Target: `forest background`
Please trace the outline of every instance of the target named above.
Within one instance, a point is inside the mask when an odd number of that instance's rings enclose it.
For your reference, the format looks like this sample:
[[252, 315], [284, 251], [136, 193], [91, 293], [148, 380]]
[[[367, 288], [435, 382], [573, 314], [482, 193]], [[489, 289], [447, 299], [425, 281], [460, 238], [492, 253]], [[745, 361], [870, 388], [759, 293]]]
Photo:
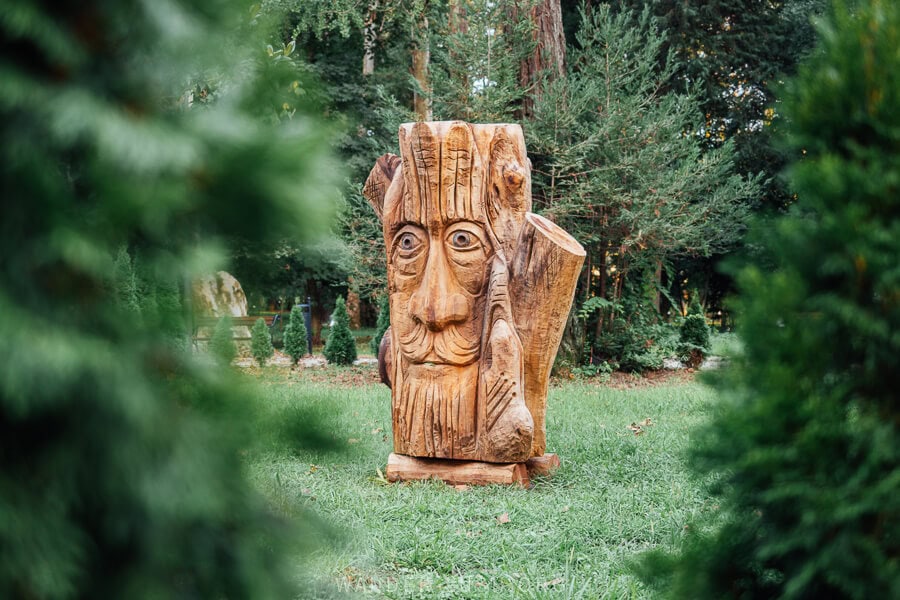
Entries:
[[[379, 298], [386, 292], [383, 243], [379, 223], [361, 195], [361, 186], [379, 154], [397, 150], [397, 129], [401, 122], [420, 120], [521, 123], [532, 163], [534, 209], [569, 230], [588, 251], [559, 364], [593, 374], [601, 370], [659, 368], [677, 341], [677, 327], [692, 301], [699, 301], [706, 315], [724, 330], [732, 325], [725, 300], [733, 281], [719, 270], [725, 258], [749, 254], [752, 260], [765, 260], [742, 242], [750, 220], [779, 214], [795, 200], [778, 175], [790, 157], [771, 140], [780, 125], [778, 90], [781, 81], [814, 46], [811, 19], [825, 9], [822, 0], [680, 2], [661, 0], [601, 3], [564, 0], [332, 0], [312, 3], [301, 0], [267, 0], [257, 7], [261, 14], [287, 15], [268, 50], [273, 60], [287, 61], [319, 82], [295, 89], [302, 102], [315, 102], [337, 133], [336, 153], [346, 168], [340, 219], [331, 236], [302, 245], [291, 239], [265, 246], [234, 243], [232, 269], [247, 291], [252, 309], [289, 310], [294, 302], [312, 299], [315, 331], [331, 312], [336, 297], [350, 293], [360, 297], [360, 323], [374, 326]], [[197, 84], [196, 95], [214, 100], [218, 81]], [[284, 101], [276, 117], [290, 118], [295, 107]]]

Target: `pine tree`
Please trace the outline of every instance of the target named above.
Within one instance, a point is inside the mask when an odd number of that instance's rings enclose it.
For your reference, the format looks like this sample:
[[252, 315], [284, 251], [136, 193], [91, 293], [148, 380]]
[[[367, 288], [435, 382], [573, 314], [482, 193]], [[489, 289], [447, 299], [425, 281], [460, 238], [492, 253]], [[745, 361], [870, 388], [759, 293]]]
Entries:
[[254, 359], [260, 367], [264, 367], [269, 359], [274, 355], [274, 348], [272, 342], [272, 336], [263, 318], [258, 318], [251, 330], [251, 353]]
[[749, 175], [764, 172], [762, 205], [771, 208], [781, 208], [789, 202], [790, 195], [777, 174], [785, 167], [787, 157], [773, 141], [772, 130], [780, 118], [775, 89], [783, 75], [795, 72], [798, 61], [814, 48], [814, 37], [811, 33], [811, 18], [823, 12], [826, 0], [790, 0], [783, 2], [761, 2], [757, 0], [706, 0], [702, 2], [685, 2], [681, 0], [629, 0], [623, 4], [631, 6], [650, 6], [655, 15], [661, 18], [668, 35], [668, 45], [676, 56], [678, 68], [668, 82], [676, 90], [696, 89], [705, 119], [704, 137], [710, 147], [719, 147], [727, 140], [734, 141], [737, 172]]
[[357, 358], [355, 339], [349, 327], [349, 318], [343, 297], [338, 297], [332, 315], [332, 326], [323, 353], [329, 363], [341, 365], [351, 365]]
[[301, 305], [295, 304], [292, 308], [289, 319], [289, 323], [284, 332], [283, 338], [284, 350], [292, 359], [294, 363], [307, 354], [308, 348], [308, 333], [305, 324], [305, 319]]
[[837, 7], [831, 21], [823, 26], [819, 52], [803, 66], [784, 103], [790, 122], [790, 146], [805, 158], [792, 166], [789, 178], [800, 199], [790, 215], [769, 232], [759, 234], [777, 266], [770, 271], [752, 264], [740, 272], [740, 329], [745, 352], [717, 384], [724, 398], [711, 425], [700, 438], [692, 459], [700, 472], [712, 478], [722, 506], [712, 523], [697, 524], [680, 557], [646, 564], [646, 575], [674, 598], [900, 598], [900, 410], [897, 403], [900, 374], [900, 200], [897, 190], [900, 172], [900, 7], [896, 2], [870, 0]]
[[[225, 372], [210, 378], [209, 367], [171, 343], [166, 326], [184, 329], [177, 292], [203, 266], [222, 264], [219, 251], [232, 238], [258, 239], [265, 235], [307, 240], [325, 224], [327, 175], [337, 170], [322, 150], [330, 145], [323, 128], [301, 102], [297, 121], [281, 122], [272, 108], [297, 99], [303, 78], [294, 65], [271, 59], [265, 51], [269, 30], [240, 2], [217, 0], [171, 0], [164, 5], [132, 0], [53, 3], [22, 0], [0, 6], [0, 366], [0, 598], [297, 598], [293, 540], [309, 536], [274, 512], [244, 477], [240, 454], [267, 430], [257, 427], [258, 396]], [[139, 249], [138, 280], [156, 293], [155, 308], [138, 319], [124, 319], [116, 286], [126, 266], [122, 248]]]
[[123, 245], [118, 250], [115, 257], [113, 281], [116, 302], [120, 310], [128, 317], [137, 318], [141, 311], [138, 289], [138, 282], [133, 263], [127, 247]]
[[233, 338], [232, 321], [230, 317], [226, 315], [220, 318], [209, 341], [209, 352], [221, 366], [230, 366], [237, 354], [237, 348]]
[[378, 355], [382, 339], [387, 330], [390, 326], [390, 319], [389, 296], [385, 293], [379, 298], [379, 313], [377, 318], [375, 335], [372, 338], [370, 347], [374, 355]]
[[710, 348], [709, 330], [703, 310], [699, 300], [699, 294], [695, 290], [692, 296], [689, 313], [685, 318], [680, 328], [679, 335], [679, 349], [682, 355], [687, 357], [688, 366], [695, 368], [699, 367]]
[[[558, 223], [581, 242], [587, 252], [585, 276], [580, 290], [585, 304], [594, 296], [605, 301], [590, 318], [587, 343], [594, 343], [594, 357], [622, 363], [628, 347], [650, 349], [660, 337], [648, 329], [632, 335], [643, 324], [651, 326], [660, 318], [654, 303], [661, 287], [659, 278], [679, 256], [707, 256], [732, 248], [745, 232], [749, 201], [758, 193], [758, 181], [733, 175], [733, 153], [730, 145], [704, 153], [697, 133], [704, 123], [693, 95], [665, 91], [677, 67], [663, 51], [666, 38], [649, 12], [616, 14], [604, 3], [583, 14], [577, 37], [578, 47], [571, 51], [567, 77], [548, 83], [541, 101], [535, 104], [535, 122], [526, 131], [533, 168], [534, 209]], [[661, 355], [647, 366], [661, 364]]]

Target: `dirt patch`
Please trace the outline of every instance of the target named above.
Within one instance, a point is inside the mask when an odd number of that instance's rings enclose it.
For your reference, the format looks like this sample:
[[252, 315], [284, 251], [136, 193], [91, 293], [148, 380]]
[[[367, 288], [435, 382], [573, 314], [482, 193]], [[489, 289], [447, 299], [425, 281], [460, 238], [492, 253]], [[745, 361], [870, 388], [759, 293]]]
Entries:
[[[613, 372], [608, 379], [601, 377], [586, 378], [582, 379], [583, 383], [616, 389], [627, 389], [664, 386], [691, 383], [695, 381], [696, 371], [691, 369], [667, 370], [663, 369], [656, 371], [648, 371], [641, 374], [637, 374], [622, 372]], [[567, 382], [575, 379], [575, 377], [553, 377], [551, 381], [551, 387], [557, 387]]]
[[[286, 376], [310, 382], [334, 384], [343, 387], [357, 387], [375, 384], [381, 384], [375, 359], [364, 357], [352, 366], [344, 367], [331, 366], [320, 356], [307, 357], [301, 360], [300, 364], [292, 367], [289, 357], [276, 350], [275, 357], [267, 364], [281, 368]], [[630, 389], [694, 383], [697, 371], [690, 369], [669, 370], [663, 369], [639, 374], [620, 372], [613, 372], [608, 379], [597, 377], [583, 379], [584, 383], [616, 389]], [[250, 358], [240, 358], [235, 361], [235, 365], [251, 370], [256, 370], [255, 364]], [[552, 377], [550, 386], [558, 387], [574, 377]]]
[[304, 381], [333, 384], [342, 387], [360, 387], [375, 384], [380, 384], [377, 365], [369, 363], [343, 367], [306, 368], [295, 371]]
[[696, 371], [689, 369], [681, 370], [667, 370], [649, 371], [639, 375], [630, 373], [618, 372], [611, 374], [609, 381], [602, 385], [616, 389], [625, 389], [674, 385], [695, 382]]

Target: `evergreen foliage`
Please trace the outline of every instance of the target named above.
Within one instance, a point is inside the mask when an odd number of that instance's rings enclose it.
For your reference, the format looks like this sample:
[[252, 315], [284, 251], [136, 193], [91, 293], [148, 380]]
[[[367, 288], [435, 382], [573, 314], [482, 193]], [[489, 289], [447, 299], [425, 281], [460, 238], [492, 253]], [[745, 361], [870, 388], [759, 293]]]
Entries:
[[740, 327], [745, 352], [719, 382], [724, 404], [700, 439], [692, 458], [701, 474], [714, 473], [713, 491], [721, 494], [721, 509], [709, 522], [695, 525], [680, 557], [657, 557], [645, 565], [646, 576], [672, 597], [719, 598], [887, 598], [900, 596], [900, 424], [896, 399], [900, 378], [900, 201], [897, 190], [900, 173], [900, 5], [883, 0], [855, 2], [852, 10], [838, 3], [833, 19], [821, 27], [821, 52], [813, 56], [790, 89], [784, 111], [791, 121], [790, 147], [806, 155], [788, 173], [800, 199], [790, 215], [761, 237], [777, 265], [771, 272], [754, 265], [740, 271]]
[[432, 48], [434, 110], [435, 120], [461, 120], [478, 123], [515, 122], [514, 113], [529, 90], [521, 88], [518, 81], [520, 63], [532, 50], [531, 36], [533, 24], [527, 19], [512, 20], [518, 4], [523, 13], [522, 3], [511, 0], [471, 0], [465, 3], [464, 22], [455, 22], [450, 16], [442, 15], [436, 33], [441, 42]]
[[686, 356], [689, 366], [696, 369], [702, 362], [704, 355], [709, 352], [710, 346], [709, 330], [704, 314], [692, 313], [685, 317], [679, 331], [679, 349], [682, 356]]
[[[238, 1], [196, 0], [53, 3], [24, 0], [0, 5], [0, 324], [0, 598], [284, 598], [298, 595], [294, 540], [308, 536], [273, 513], [242, 475], [241, 450], [254, 448], [257, 394], [230, 374], [213, 373], [172, 341], [171, 332], [184, 331], [179, 287], [196, 275], [222, 267], [221, 250], [232, 236], [256, 239], [266, 234], [307, 240], [330, 210], [325, 193], [335, 166], [320, 150], [328, 145], [322, 127], [304, 112], [291, 83], [306, 88], [297, 69], [266, 55], [267, 28]], [[280, 105], [292, 98], [299, 110], [295, 119], [279, 119], [270, 107]]]
[[386, 293], [379, 298], [379, 312], [378, 314], [375, 333], [371, 342], [371, 349], [374, 355], [378, 355], [382, 338], [390, 326], [390, 318], [389, 295]]
[[137, 317], [140, 312], [140, 303], [138, 293], [138, 283], [132, 260], [127, 248], [124, 244], [117, 251], [114, 264], [113, 283], [116, 302], [122, 311]]
[[270, 332], [263, 318], [258, 318], [251, 329], [251, 355], [260, 367], [264, 367], [268, 361], [274, 354], [274, 349]]
[[780, 120], [780, 110], [775, 93], [780, 78], [795, 71], [798, 61], [814, 48], [815, 37], [812, 33], [811, 18], [825, 11], [826, 0], [790, 0], [783, 2], [760, 2], [756, 0], [709, 0], [702, 2], [684, 2], [680, 0], [629, 1], [627, 5], [649, 6], [668, 33], [667, 45], [675, 55], [678, 66], [668, 83], [676, 90], [695, 89], [705, 120], [702, 134], [709, 147], [718, 147], [728, 140], [734, 141], [737, 172], [749, 175], [763, 172], [761, 205], [768, 208], [782, 209], [790, 202], [790, 194], [778, 176], [788, 158], [773, 140], [772, 132]]
[[289, 355], [294, 363], [307, 354], [308, 350], [308, 334], [305, 322], [304, 315], [301, 305], [295, 304], [292, 308], [289, 319], [289, 325], [284, 329], [283, 342], [283, 348], [285, 353]]
[[230, 365], [237, 355], [237, 348], [233, 338], [232, 321], [230, 317], [226, 315], [220, 318], [209, 341], [209, 352], [223, 368]]
[[337, 297], [335, 308], [331, 318], [332, 326], [323, 351], [325, 357], [329, 363], [341, 365], [351, 365], [357, 358], [355, 339], [349, 327], [349, 318], [343, 297]]
[[732, 248], [744, 234], [749, 202], [758, 191], [758, 181], [733, 175], [733, 153], [730, 145], [704, 152], [696, 134], [704, 126], [694, 95], [666, 91], [677, 66], [664, 51], [665, 38], [649, 11], [612, 13], [608, 5], [598, 5], [582, 15], [582, 26], [577, 35], [578, 47], [571, 52], [568, 76], [545, 86], [544, 99], [535, 106], [535, 121], [526, 131], [533, 168], [535, 208], [565, 228], [585, 246], [587, 272], [581, 291], [586, 303], [594, 296], [608, 301], [593, 313], [586, 333], [592, 358], [640, 366], [661, 365], [663, 352], [653, 347], [660, 338], [653, 329], [659, 318], [655, 300], [666, 291], [658, 274], [666, 273], [676, 257], [706, 256]]

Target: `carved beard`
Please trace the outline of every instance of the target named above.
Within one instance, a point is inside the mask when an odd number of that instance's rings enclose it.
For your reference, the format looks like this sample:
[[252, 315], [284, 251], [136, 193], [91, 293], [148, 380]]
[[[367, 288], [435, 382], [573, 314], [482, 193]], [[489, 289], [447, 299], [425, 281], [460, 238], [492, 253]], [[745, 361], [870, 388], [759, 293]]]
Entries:
[[475, 427], [476, 417], [475, 412], [479, 365], [475, 363], [465, 366], [425, 364], [415, 364], [401, 356], [402, 367], [396, 371], [403, 377], [394, 391], [395, 451], [414, 456], [456, 458], [474, 458], [476, 447]]

